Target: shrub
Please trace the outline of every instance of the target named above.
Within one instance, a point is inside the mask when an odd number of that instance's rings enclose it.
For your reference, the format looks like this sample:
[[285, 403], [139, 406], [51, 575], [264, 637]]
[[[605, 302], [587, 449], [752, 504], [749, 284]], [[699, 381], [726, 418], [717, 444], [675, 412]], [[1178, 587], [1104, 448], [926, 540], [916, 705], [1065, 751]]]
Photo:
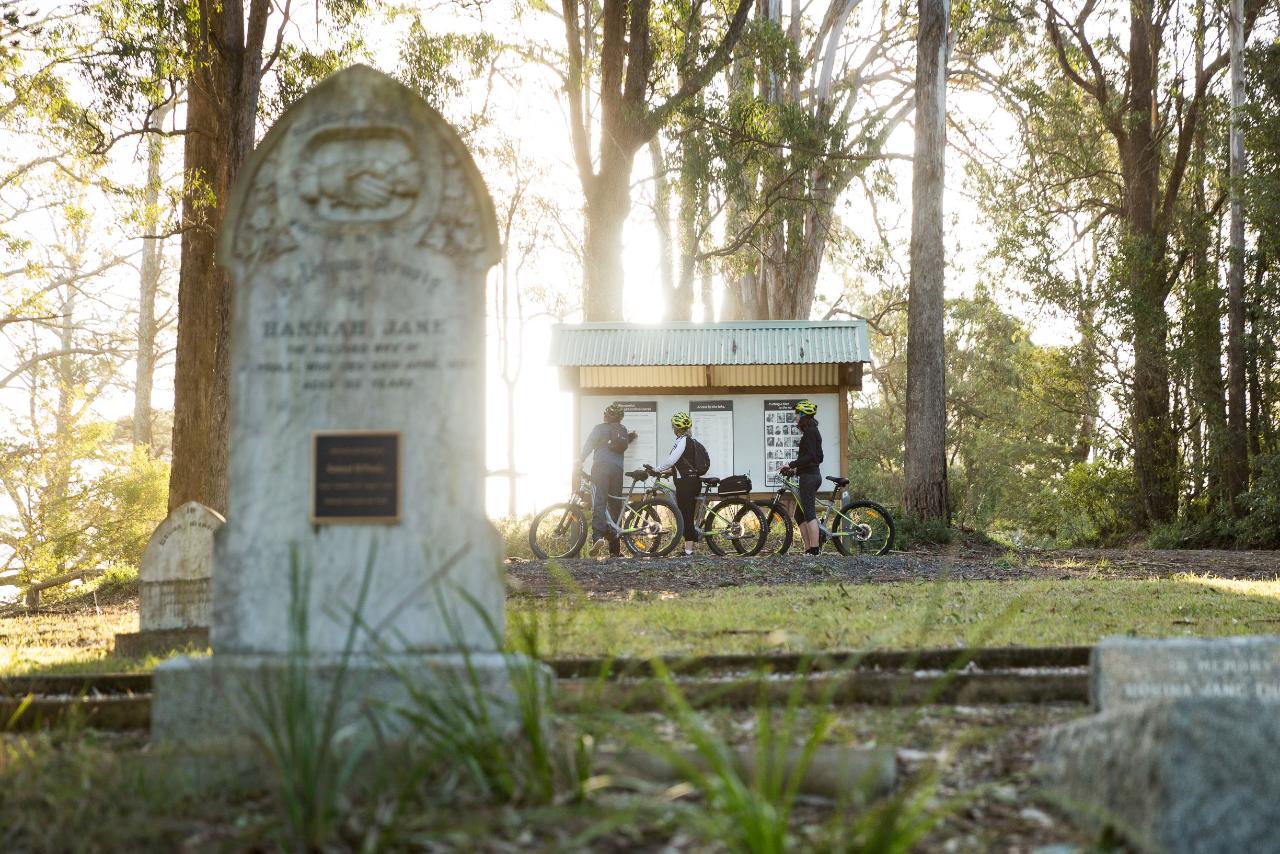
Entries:
[[1247, 515], [1237, 525], [1237, 545], [1247, 548], [1280, 548], [1280, 453], [1256, 456], [1251, 463], [1252, 475], [1251, 488], [1241, 498], [1241, 504]]
[[1068, 469], [1058, 485], [1058, 502], [1055, 541], [1058, 546], [1090, 545], [1095, 546], [1115, 546], [1135, 531], [1135, 520], [1142, 518], [1138, 512], [1137, 491], [1131, 468], [1100, 458], [1091, 462], [1075, 464]]

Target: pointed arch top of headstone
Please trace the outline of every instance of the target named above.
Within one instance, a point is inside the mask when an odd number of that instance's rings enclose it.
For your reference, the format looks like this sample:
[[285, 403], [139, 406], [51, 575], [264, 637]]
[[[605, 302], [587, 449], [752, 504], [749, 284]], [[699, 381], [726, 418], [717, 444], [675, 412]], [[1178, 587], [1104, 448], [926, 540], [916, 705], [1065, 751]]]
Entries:
[[355, 65], [332, 74], [286, 110], [247, 161], [233, 187], [220, 240], [220, 262], [240, 275], [330, 234], [367, 230], [395, 234], [410, 244], [452, 259], [457, 265], [487, 269], [499, 259], [499, 241], [493, 204], [482, 177], [464, 144], [446, 120], [412, 89], [369, 66]]

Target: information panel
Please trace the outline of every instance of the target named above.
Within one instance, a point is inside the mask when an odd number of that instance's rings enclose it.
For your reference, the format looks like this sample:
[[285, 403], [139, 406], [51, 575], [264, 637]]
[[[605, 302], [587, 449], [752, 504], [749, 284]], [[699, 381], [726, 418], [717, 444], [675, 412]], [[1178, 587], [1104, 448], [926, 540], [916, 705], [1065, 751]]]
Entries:
[[723, 478], [734, 474], [734, 416], [732, 400], [706, 400], [702, 401], [691, 401], [689, 410], [693, 423], [693, 436], [704, 445], [710, 458], [710, 467], [706, 476]]
[[639, 468], [646, 463], [653, 465], [657, 463], [657, 400], [653, 401], [614, 401], [624, 412], [622, 423], [625, 428], [636, 433], [637, 437], [630, 445], [624, 456], [624, 470], [629, 471]]
[[312, 508], [311, 521], [316, 524], [377, 523], [389, 524], [398, 522], [400, 515], [400, 434], [396, 432], [361, 432], [318, 432], [313, 434]]
[[780, 400], [764, 400], [764, 424], [765, 482], [767, 487], [776, 487], [780, 485], [779, 469], [796, 457], [801, 433], [795, 422], [794, 406], [801, 398]]

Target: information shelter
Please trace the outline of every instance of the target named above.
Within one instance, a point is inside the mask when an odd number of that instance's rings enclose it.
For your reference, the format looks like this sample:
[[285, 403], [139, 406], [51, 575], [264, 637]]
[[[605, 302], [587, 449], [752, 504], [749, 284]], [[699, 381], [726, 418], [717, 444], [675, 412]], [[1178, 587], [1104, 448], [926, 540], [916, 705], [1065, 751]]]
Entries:
[[865, 320], [846, 321], [759, 321], [712, 323], [675, 322], [651, 325], [616, 323], [559, 324], [552, 329], [551, 362], [560, 368], [562, 386], [574, 394], [574, 453], [609, 403], [618, 402], [625, 411], [623, 423], [638, 434], [625, 458], [627, 469], [664, 460], [674, 441], [669, 419], [675, 411], [688, 411], [693, 419], [693, 433], [707, 448], [712, 462], [708, 476], [750, 474], [756, 492], [766, 492], [778, 486], [778, 469], [795, 456], [799, 435], [791, 407], [803, 397], [816, 402], [825, 448], [824, 476], [847, 472], [848, 393], [861, 388], [863, 365], [870, 360]]

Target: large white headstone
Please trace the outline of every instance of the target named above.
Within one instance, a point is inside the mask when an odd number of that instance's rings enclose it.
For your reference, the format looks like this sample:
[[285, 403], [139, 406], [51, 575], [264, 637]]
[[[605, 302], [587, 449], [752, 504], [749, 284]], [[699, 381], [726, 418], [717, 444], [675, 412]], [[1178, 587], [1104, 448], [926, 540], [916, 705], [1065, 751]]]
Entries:
[[[286, 112], [247, 161], [229, 201], [219, 254], [233, 281], [228, 523], [217, 536], [213, 585], [212, 668], [226, 672], [238, 662], [285, 655], [297, 646], [290, 627], [291, 567], [296, 565], [307, 585], [307, 651], [318, 659], [344, 651], [366, 571], [369, 583], [355, 649], [358, 654], [493, 652], [500, 641], [504, 601], [499, 540], [484, 515], [484, 281], [499, 252], [492, 203], [470, 156], [450, 126], [411, 90], [370, 68], [359, 66], [332, 75]], [[179, 663], [157, 672], [156, 730], [163, 735], [181, 714], [164, 701], [165, 685], [188, 664]]]

